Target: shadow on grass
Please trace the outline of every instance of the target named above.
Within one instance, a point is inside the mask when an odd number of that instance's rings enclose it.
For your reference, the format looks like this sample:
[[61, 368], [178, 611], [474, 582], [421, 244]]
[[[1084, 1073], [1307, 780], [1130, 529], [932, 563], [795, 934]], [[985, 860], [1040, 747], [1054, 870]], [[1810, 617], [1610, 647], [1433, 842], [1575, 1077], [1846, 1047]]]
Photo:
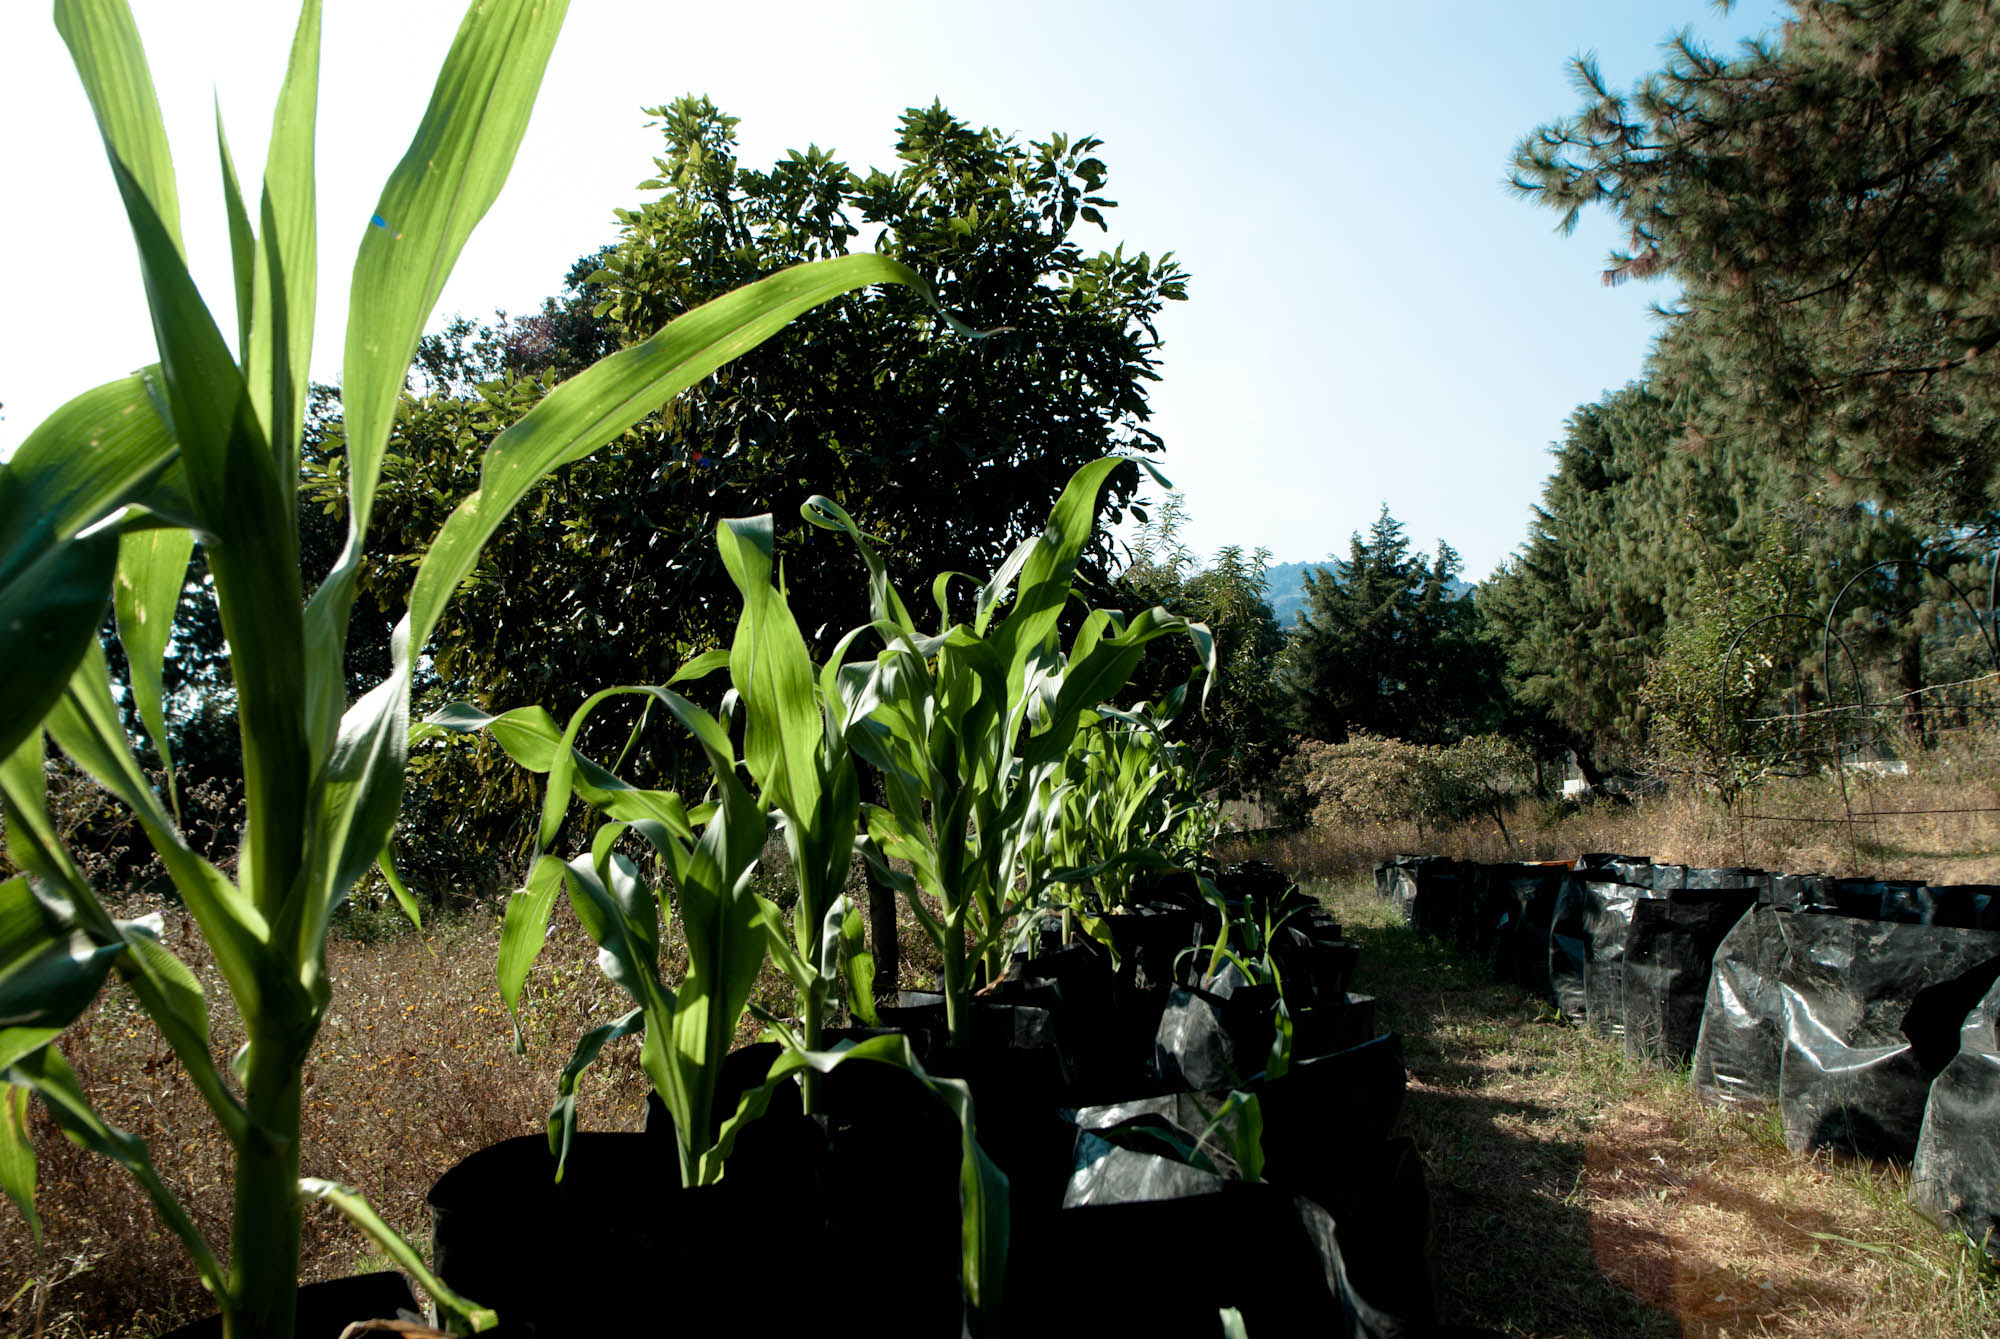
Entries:
[[1672, 1138], [1619, 1119], [1632, 1074], [1609, 1047], [1586, 1045], [1543, 1004], [1399, 922], [1384, 924], [1386, 909], [1342, 897], [1346, 936], [1362, 950], [1355, 988], [1377, 996], [1381, 1027], [1402, 1033], [1410, 1082], [1403, 1124], [1424, 1154], [1433, 1204], [1439, 1284], [1447, 1321], [1534, 1336], [1672, 1336], [1741, 1333], [1743, 1322], [1825, 1302], [1812, 1282], [1777, 1291], [1711, 1246], [1660, 1229], [1691, 1204], [1766, 1229], [1775, 1237], [1825, 1226], [1783, 1220], [1779, 1208], [1711, 1177], [1679, 1175], [1688, 1158]]

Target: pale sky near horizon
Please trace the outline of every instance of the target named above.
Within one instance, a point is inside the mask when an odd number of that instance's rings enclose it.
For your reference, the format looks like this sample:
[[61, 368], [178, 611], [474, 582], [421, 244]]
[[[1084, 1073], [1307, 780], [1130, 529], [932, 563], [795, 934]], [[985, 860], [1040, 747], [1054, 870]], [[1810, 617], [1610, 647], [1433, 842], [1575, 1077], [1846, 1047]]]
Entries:
[[[754, 8], [575, 0], [509, 185], [468, 246], [432, 320], [534, 309], [577, 257], [616, 237], [612, 209], [637, 205], [658, 139], [639, 108], [702, 92], [736, 117], [746, 166], [816, 142], [859, 168], [891, 165], [898, 113], [936, 98], [965, 120], [1038, 139], [1053, 131], [1100, 136], [1116, 209], [1105, 245], [1175, 253], [1190, 272], [1189, 301], [1168, 308], [1152, 427], [1167, 440], [1162, 468], [1187, 498], [1187, 543], [1205, 557], [1224, 544], [1269, 548], [1279, 562], [1339, 555], [1386, 503], [1420, 549], [1448, 540], [1476, 581], [1520, 545], [1567, 414], [1637, 375], [1656, 328], [1647, 307], [1672, 295], [1658, 285], [1604, 289], [1597, 276], [1617, 231], [1600, 215], [1562, 239], [1554, 217], [1503, 188], [1511, 146], [1538, 124], [1576, 108], [1567, 60], [1593, 50], [1616, 88], [1659, 66], [1659, 43], [1684, 25], [1720, 51], [1779, 22], [1778, 0], [1749, 0], [1725, 15], [1701, 0], [1415, 0], [1402, 4], [1019, 3], [976, 6], [859, 0], [842, 10], [771, 0]], [[154, 360], [131, 241], [86, 103], [44, 5], [10, 4], [0, 53], [0, 111], [12, 205], [0, 217], [0, 457], [65, 398]], [[320, 313], [313, 374], [336, 381], [352, 253], [383, 182], [408, 143], [463, 7], [443, 0], [326, 0], [319, 123]], [[179, 169], [184, 229], [195, 275], [225, 331], [234, 329], [211, 107], [219, 99], [240, 176], [253, 192], [296, 10], [288, 4], [134, 0]]]

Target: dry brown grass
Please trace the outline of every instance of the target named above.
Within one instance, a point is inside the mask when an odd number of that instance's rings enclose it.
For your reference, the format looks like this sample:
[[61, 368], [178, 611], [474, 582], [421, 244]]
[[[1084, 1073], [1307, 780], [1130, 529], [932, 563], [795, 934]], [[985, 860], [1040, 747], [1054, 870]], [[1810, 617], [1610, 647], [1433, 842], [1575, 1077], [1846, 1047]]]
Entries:
[[1347, 829], [1321, 828], [1237, 840], [1234, 852], [1267, 858], [1303, 877], [1346, 878], [1404, 851], [1483, 861], [1569, 859], [1589, 850], [1648, 856], [1659, 862], [1707, 866], [1748, 866], [1784, 872], [1919, 879], [1937, 883], [2000, 883], [2000, 779], [1980, 758], [1941, 753], [1924, 758], [1911, 776], [1849, 776], [1844, 798], [1837, 778], [1772, 781], [1729, 811], [1707, 796], [1680, 790], [1623, 803], [1603, 800], [1580, 806], [1521, 802], [1507, 817], [1507, 837], [1490, 821], [1420, 832], [1409, 824]]
[[1538, 1002], [1416, 935], [1356, 879], [1320, 888], [1362, 953], [1358, 988], [1380, 996], [1383, 1024], [1403, 1032], [1411, 1083], [1404, 1122], [1427, 1157], [1447, 1318], [1526, 1336], [1829, 1336], [1841, 1339], [1942, 1339], [1946, 1336], [2000, 1335], [2000, 1280], [1975, 1252], [1920, 1217], [1904, 1201], [1908, 1175], [1900, 1169], [1796, 1157], [1785, 1150], [1773, 1120], [1710, 1108], [1695, 1099], [1684, 1078], [1628, 1064], [1621, 1047], [1564, 1023]]

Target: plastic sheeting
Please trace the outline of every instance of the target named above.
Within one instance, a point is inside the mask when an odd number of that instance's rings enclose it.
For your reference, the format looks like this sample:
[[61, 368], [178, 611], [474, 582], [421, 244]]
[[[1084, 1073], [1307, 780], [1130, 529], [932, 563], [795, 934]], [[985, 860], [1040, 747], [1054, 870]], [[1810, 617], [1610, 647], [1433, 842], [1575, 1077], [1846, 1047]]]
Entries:
[[1486, 865], [1486, 878], [1494, 894], [1489, 909], [1494, 918], [1490, 957], [1495, 972], [1502, 979], [1514, 982], [1544, 998], [1554, 998], [1549, 973], [1549, 930], [1568, 869], [1556, 863]]
[[1915, 1206], [1945, 1227], [1961, 1230], [2000, 1257], [2000, 983], [1995, 983], [1964, 1018], [1956, 1054], [1933, 1082], [1913, 1161], [1910, 1198]]
[[[1178, 1094], [1079, 1111], [1076, 1159], [1057, 1234], [1092, 1243], [1088, 1253], [1093, 1273], [1105, 1265], [1104, 1253], [1145, 1248], [1082, 1233], [1150, 1233], [1154, 1248], [1192, 1238], [1175, 1226], [1185, 1220], [1201, 1241], [1200, 1266], [1154, 1297], [1151, 1290], [1125, 1290], [1100, 1319], [1118, 1333], [1209, 1335], [1214, 1305], [1240, 1306], [1250, 1333], [1313, 1333], [1376, 1339], [1468, 1333], [1440, 1328], [1430, 1261], [1430, 1204], [1419, 1156], [1410, 1140], [1385, 1137], [1400, 1104], [1403, 1075], [1396, 1039], [1388, 1036], [1345, 1054], [1310, 1062], [1277, 1081], [1255, 1086], [1262, 1113], [1266, 1184], [1248, 1185], [1226, 1151], [1228, 1138], [1202, 1139], [1222, 1102], [1219, 1095]], [[1025, 1271], [1042, 1242], [1024, 1242], [1015, 1269]], [[1066, 1312], [1065, 1333], [1095, 1332], [1081, 1317]], [[1299, 1248], [1302, 1238], [1321, 1265], [1316, 1272]], [[1332, 1314], [1321, 1310], [1321, 1286], [1337, 1306]]]
[[1276, 1035], [1275, 1018], [1276, 987], [1249, 984], [1234, 964], [1228, 964], [1204, 987], [1175, 987], [1162, 1014], [1155, 1043], [1155, 1071], [1166, 1085], [1194, 1090], [1214, 1090], [1241, 1083], [1265, 1068]]
[[1783, 1048], [1784, 1004], [1777, 980], [1789, 943], [1784, 927], [1796, 913], [1777, 907], [1758, 906], [1742, 917], [1724, 937], [1715, 955], [1692, 1065], [1692, 1081], [1698, 1093], [1717, 1104], [1735, 1106], [1770, 1102], [1777, 1098]]
[[1620, 1002], [1625, 1049], [1632, 1058], [1672, 1067], [1685, 1063], [1696, 1049], [1713, 963], [1719, 945], [1760, 896], [1756, 887], [1699, 889], [1684, 887], [1633, 900], [1624, 942]]
[[1779, 975], [1785, 1010], [1785, 1048], [1779, 1092], [1788, 1144], [1796, 1150], [1827, 1147], [1869, 1157], [1912, 1159], [1932, 1079], [1956, 1051], [1956, 1025], [1965, 1011], [1944, 1023], [1945, 1039], [1926, 1038], [1920, 1050], [1908, 1033], [1913, 1021], [1933, 1032], [1939, 1031], [1940, 1011], [1912, 1009], [1926, 989], [1942, 987], [1946, 999], [1965, 988], [1957, 979], [1984, 970], [2000, 955], [2000, 933], [1857, 919], [1830, 915], [1795, 915], [1786, 922], [1790, 947]]

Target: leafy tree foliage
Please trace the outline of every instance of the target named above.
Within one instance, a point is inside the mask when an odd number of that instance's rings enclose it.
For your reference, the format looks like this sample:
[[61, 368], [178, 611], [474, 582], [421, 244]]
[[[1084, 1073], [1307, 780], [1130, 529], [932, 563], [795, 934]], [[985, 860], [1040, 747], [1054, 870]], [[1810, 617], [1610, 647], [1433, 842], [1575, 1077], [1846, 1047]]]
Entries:
[[[850, 548], [784, 519], [816, 492], [838, 498], [880, 543], [897, 579], [911, 583], [943, 570], [990, 571], [1034, 528], [1079, 465], [1110, 452], [1157, 452], [1146, 396], [1158, 362], [1157, 315], [1185, 295], [1187, 275], [1172, 257], [1086, 249], [1083, 240], [1112, 207], [1098, 140], [1058, 135], [1028, 144], [959, 121], [938, 105], [905, 114], [893, 169], [860, 174], [815, 146], [759, 171], [737, 161], [734, 120], [703, 98], [654, 109], [664, 141], [644, 204], [622, 212], [619, 240], [573, 266], [562, 291], [533, 314], [457, 324], [424, 343], [389, 449], [370, 534], [369, 592], [392, 600], [452, 504], [472, 489], [482, 448], [565, 376], [727, 290], [795, 263], [843, 254], [866, 237], [928, 279], [942, 308], [980, 337], [955, 332], [916, 296], [869, 290], [811, 314], [593, 457], [561, 470], [513, 512], [433, 643], [426, 687], [433, 697], [469, 696], [499, 708], [537, 702], [562, 715], [603, 684], [662, 681], [691, 654], [725, 642], [735, 598], [711, 538], [719, 518], [771, 511], [780, 518], [779, 551], [790, 599], [819, 655], [866, 617], [866, 576]], [[527, 812], [517, 771], [477, 748], [413, 759], [413, 796], [434, 795], [447, 831], [499, 824]], [[307, 493], [339, 511], [344, 465], [336, 422], [319, 443]], [[645, 751], [673, 744], [643, 742], [625, 772], [647, 784], [696, 759]], [[1125, 469], [1107, 492], [1098, 520], [1113, 524], [1134, 502], [1139, 472]], [[601, 713], [584, 745], [605, 758], [618, 753], [630, 723]], [[1101, 540], [1083, 562], [1084, 580], [1103, 582], [1111, 549]]]
[[1411, 821], [1419, 831], [1480, 817], [1493, 821], [1505, 841], [1512, 842], [1504, 820], [1506, 806], [1520, 793], [1530, 761], [1520, 746], [1498, 735], [1471, 736], [1450, 745], [1416, 744], [1359, 731], [1340, 744], [1305, 739], [1287, 765], [1289, 776], [1302, 791], [1313, 821], [1323, 825], [1388, 825]]
[[1711, 571], [1700, 585], [1696, 608], [1667, 632], [1639, 697], [1651, 718], [1653, 751], [1667, 770], [1683, 772], [1714, 788], [1727, 804], [1762, 777], [1818, 759], [1816, 743], [1800, 737], [1796, 725], [1771, 713], [1773, 694], [1796, 671], [1793, 664], [1811, 640], [1803, 633], [1808, 560], [1788, 544], [1780, 527], [1769, 528], [1751, 558], [1743, 564]]
[[1493, 723], [1499, 708], [1499, 674], [1480, 639], [1477, 603], [1452, 593], [1459, 568], [1458, 555], [1442, 541], [1431, 559], [1412, 553], [1403, 528], [1384, 507], [1366, 539], [1354, 534], [1348, 559], [1307, 578], [1308, 604], [1286, 653], [1284, 680], [1296, 726], [1309, 737], [1340, 744], [1356, 731], [1418, 743], [1451, 742]]
[[[1284, 647], [1284, 637], [1266, 601], [1269, 551], [1225, 547], [1206, 566], [1177, 538], [1185, 518], [1185, 500], [1171, 493], [1134, 539], [1132, 560], [1116, 578], [1114, 601], [1133, 611], [1154, 605], [1208, 626], [1213, 635], [1218, 675], [1203, 713], [1191, 704], [1171, 729], [1204, 784], [1232, 798], [1255, 793], [1269, 776], [1286, 744], [1284, 701], [1273, 669]], [[1171, 639], [1151, 649], [1133, 677], [1133, 691], [1140, 699], [1156, 701], [1199, 669], [1192, 646]]]
[[1748, 44], [1734, 58], [1717, 57], [1684, 36], [1630, 95], [1611, 91], [1587, 59], [1575, 64], [1584, 107], [1526, 137], [1515, 153], [1514, 185], [1573, 225], [1585, 208], [1605, 207], [1629, 229], [1629, 246], [1609, 258], [1606, 281], [1671, 276], [1683, 289], [1654, 359], [1654, 388], [1675, 400], [1696, 439], [1732, 440], [1833, 482], [1837, 500], [1864, 499], [1936, 522], [1986, 524], [2000, 497], [2000, 366], [1989, 353], [2000, 340], [2000, 219], [1991, 190], [2000, 163], [2000, 13], [1988, 4], [1933, 0], [1792, 0], [1795, 14], [1779, 37]]
[[[1639, 693], [1673, 628], [1710, 615], [1717, 580], [1751, 560], [1775, 528], [1800, 560], [1784, 570], [1798, 585], [1791, 608], [1801, 617], [1823, 618], [1847, 580], [1877, 563], [1911, 557], [1923, 548], [1926, 534], [1877, 507], [1834, 502], [1823, 490], [1805, 491], [1787, 464], [1739, 438], [1704, 439], [1688, 433], [1685, 400], [1669, 401], [1647, 383], [1636, 383], [1577, 410], [1568, 423], [1525, 546], [1481, 591], [1481, 606], [1506, 657], [1509, 692], [1533, 716], [1513, 733], [1574, 754], [1588, 780], [1607, 763], [1640, 761], [1647, 753], [1646, 709]], [[1858, 647], [1912, 630], [1910, 584], [1889, 577], [1859, 584], [1842, 603], [1847, 634]], [[1801, 698], [1825, 699], [1827, 686], [1813, 681], [1813, 663], [1801, 662], [1785, 689]]]

